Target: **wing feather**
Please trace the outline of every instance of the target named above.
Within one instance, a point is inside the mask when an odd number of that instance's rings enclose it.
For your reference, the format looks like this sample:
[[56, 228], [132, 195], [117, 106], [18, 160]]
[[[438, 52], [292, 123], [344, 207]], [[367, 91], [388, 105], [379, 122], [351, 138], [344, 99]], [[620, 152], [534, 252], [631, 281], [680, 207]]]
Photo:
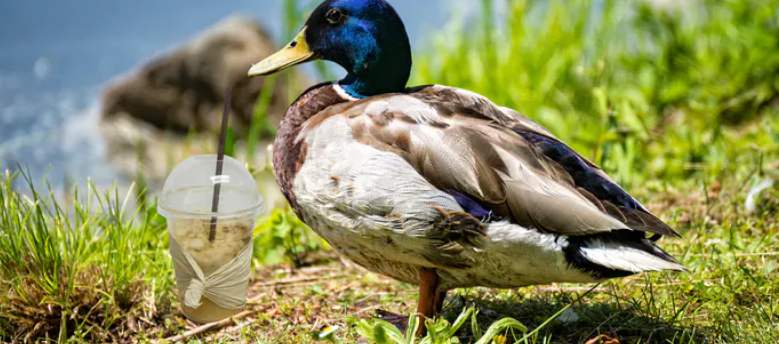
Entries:
[[679, 235], [651, 214], [606, 175], [600, 168], [571, 149], [537, 123], [509, 109], [498, 107], [484, 97], [454, 88], [432, 86], [404, 94], [394, 94], [343, 104], [317, 116], [344, 115], [354, 138], [362, 143], [379, 149], [393, 152], [404, 158], [416, 171], [437, 188], [468, 196], [490, 207], [493, 212], [520, 225], [546, 232], [573, 236], [595, 234], [627, 229], [664, 235]]

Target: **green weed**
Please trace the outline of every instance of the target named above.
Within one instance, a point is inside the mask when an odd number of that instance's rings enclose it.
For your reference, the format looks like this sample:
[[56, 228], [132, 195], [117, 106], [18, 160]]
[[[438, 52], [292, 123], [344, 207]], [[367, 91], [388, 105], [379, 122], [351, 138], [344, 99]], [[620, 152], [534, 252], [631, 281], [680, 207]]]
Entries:
[[255, 229], [255, 246], [254, 253], [256, 266], [276, 264], [284, 262], [291, 263], [294, 268], [299, 268], [311, 263], [310, 259], [312, 255], [323, 250], [328, 247], [326, 242], [318, 236], [296, 216], [291, 209], [287, 207], [273, 210], [267, 219], [261, 220], [261, 224]]
[[[381, 344], [447, 344], [462, 343], [456, 335], [465, 322], [475, 318], [476, 312], [474, 308], [468, 308], [463, 310], [453, 323], [449, 323], [446, 319], [428, 320], [421, 324], [416, 316], [412, 314], [409, 318], [408, 327], [405, 334], [393, 325], [383, 320], [359, 320], [356, 324], [356, 331], [372, 343]], [[527, 333], [527, 328], [515, 319], [506, 318], [497, 321], [490, 326], [482, 336], [476, 340], [475, 344], [492, 344], [498, 341], [505, 343], [505, 336], [500, 334], [512, 330], [522, 333]], [[417, 338], [416, 333], [419, 326], [425, 326], [427, 333], [423, 338]]]

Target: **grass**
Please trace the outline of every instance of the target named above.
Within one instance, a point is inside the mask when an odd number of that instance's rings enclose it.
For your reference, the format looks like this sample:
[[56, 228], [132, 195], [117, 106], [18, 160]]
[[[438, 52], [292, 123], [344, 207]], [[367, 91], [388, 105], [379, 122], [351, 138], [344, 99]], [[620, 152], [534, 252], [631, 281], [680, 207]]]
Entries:
[[[414, 82], [422, 84], [432, 82], [462, 87], [487, 96], [497, 103], [519, 110], [537, 120], [574, 147], [602, 164], [618, 179], [629, 186], [651, 179], [688, 178], [703, 169], [713, 172], [722, 170], [733, 150], [744, 148], [722, 145], [729, 140], [721, 140], [723, 125], [760, 120], [758, 114], [776, 113], [775, 106], [779, 100], [779, 21], [776, 1], [692, 1], [684, 10], [675, 13], [659, 12], [633, 1], [531, 1], [509, 1], [505, 20], [499, 21], [501, 30], [472, 28], [458, 20], [434, 39], [435, 54], [423, 50], [416, 60]], [[769, 121], [753, 141], [757, 146], [776, 145], [777, 122]]]
[[[69, 338], [89, 342], [126, 337], [157, 322], [159, 314], [163, 314], [171, 309], [172, 286], [170, 261], [160, 258], [166, 256], [165, 227], [153, 217], [134, 222], [132, 214], [127, 214], [116, 193], [111, 191], [100, 192], [90, 185], [84, 193], [75, 190], [64, 200], [57, 200], [54, 192], [45, 184], [43, 192], [24, 174], [6, 172], [0, 180], [0, 283], [4, 292], [0, 297], [0, 337], [11, 340], [48, 338], [62, 342]], [[13, 187], [23, 176], [29, 190], [29, 197], [16, 192]], [[129, 319], [144, 320], [133, 324]]]
[[[536, 119], [575, 148], [598, 163], [658, 215], [685, 235], [679, 239], [663, 239], [661, 245], [687, 266], [692, 272], [650, 274], [606, 282], [599, 286], [558, 285], [502, 290], [471, 288], [450, 293], [442, 320], [426, 324], [432, 335], [413, 343], [582, 343], [604, 334], [626, 343], [770, 343], [779, 337], [779, 36], [779, 1], [693, 1], [682, 10], [654, 9], [638, 1], [509, 1], [506, 12], [497, 13], [497, 3], [483, 0], [483, 16], [470, 21], [456, 19], [429, 39], [430, 44], [416, 50], [413, 84], [438, 83], [468, 88]], [[192, 326], [179, 314], [164, 222], [139, 187], [132, 202], [119, 198], [118, 192], [94, 189], [55, 191], [20, 174], [7, 172], [0, 179], [0, 341], [83, 342], [157, 341], [185, 331]], [[280, 206], [257, 224], [251, 306], [257, 313], [230, 327], [190, 338], [192, 342], [306, 343], [311, 342], [354, 343], [364, 337], [381, 344], [413, 342], [374, 318], [377, 308], [401, 314], [413, 314], [417, 290], [343, 262], [286, 207]], [[236, 138], [235, 145], [259, 146], [254, 134], [269, 132], [274, 126], [261, 122], [268, 98], [260, 96], [251, 138]], [[292, 35], [306, 14], [295, 0], [285, 3], [286, 36]], [[267, 169], [257, 166], [257, 176], [267, 176]], [[140, 211], [123, 206], [138, 202]]]

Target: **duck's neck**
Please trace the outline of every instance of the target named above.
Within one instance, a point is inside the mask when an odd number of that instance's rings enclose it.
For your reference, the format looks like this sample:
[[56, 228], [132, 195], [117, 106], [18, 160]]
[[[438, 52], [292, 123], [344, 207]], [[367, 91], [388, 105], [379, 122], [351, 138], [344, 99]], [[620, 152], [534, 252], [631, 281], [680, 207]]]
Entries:
[[403, 64], [394, 63], [384, 68], [377, 68], [371, 71], [359, 74], [351, 73], [337, 83], [350, 95], [360, 99], [382, 94], [403, 92], [409, 79], [411, 66], [409, 61], [408, 67]]
[[337, 83], [350, 95], [357, 98], [366, 98], [382, 94], [403, 92], [409, 79], [412, 66], [411, 52], [407, 37], [403, 36], [390, 42], [386, 42], [384, 47], [375, 53], [379, 57], [366, 63], [367, 58], [340, 64], [345, 68], [350, 71], [348, 75]]

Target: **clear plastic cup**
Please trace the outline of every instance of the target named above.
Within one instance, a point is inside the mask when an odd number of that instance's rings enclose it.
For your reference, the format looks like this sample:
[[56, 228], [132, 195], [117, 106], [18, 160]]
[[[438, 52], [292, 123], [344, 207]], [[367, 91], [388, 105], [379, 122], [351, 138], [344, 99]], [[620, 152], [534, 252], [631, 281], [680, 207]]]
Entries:
[[[192, 157], [178, 165], [167, 178], [158, 205], [158, 212], [168, 220], [168, 227], [172, 245], [174, 239], [196, 262], [204, 276], [208, 277], [225, 265], [229, 263], [248, 245], [252, 242], [252, 235], [256, 217], [263, 211], [264, 204], [254, 179], [241, 163], [230, 157], [225, 157], [222, 176], [214, 176], [217, 156], [213, 155]], [[221, 307], [203, 294], [200, 307], [194, 308], [187, 307], [182, 301], [182, 311], [190, 320], [200, 323], [206, 323], [226, 319], [242, 310]], [[212, 211], [214, 187], [218, 182], [221, 186], [217, 213]], [[245, 270], [247, 278], [250, 271], [250, 260], [240, 270]], [[178, 284], [179, 298], [183, 297], [182, 292], [187, 286]], [[216, 219], [216, 227], [212, 234], [211, 226], [212, 219]], [[246, 298], [246, 286], [241, 297]], [[176, 266], [177, 279], [181, 273]]]

